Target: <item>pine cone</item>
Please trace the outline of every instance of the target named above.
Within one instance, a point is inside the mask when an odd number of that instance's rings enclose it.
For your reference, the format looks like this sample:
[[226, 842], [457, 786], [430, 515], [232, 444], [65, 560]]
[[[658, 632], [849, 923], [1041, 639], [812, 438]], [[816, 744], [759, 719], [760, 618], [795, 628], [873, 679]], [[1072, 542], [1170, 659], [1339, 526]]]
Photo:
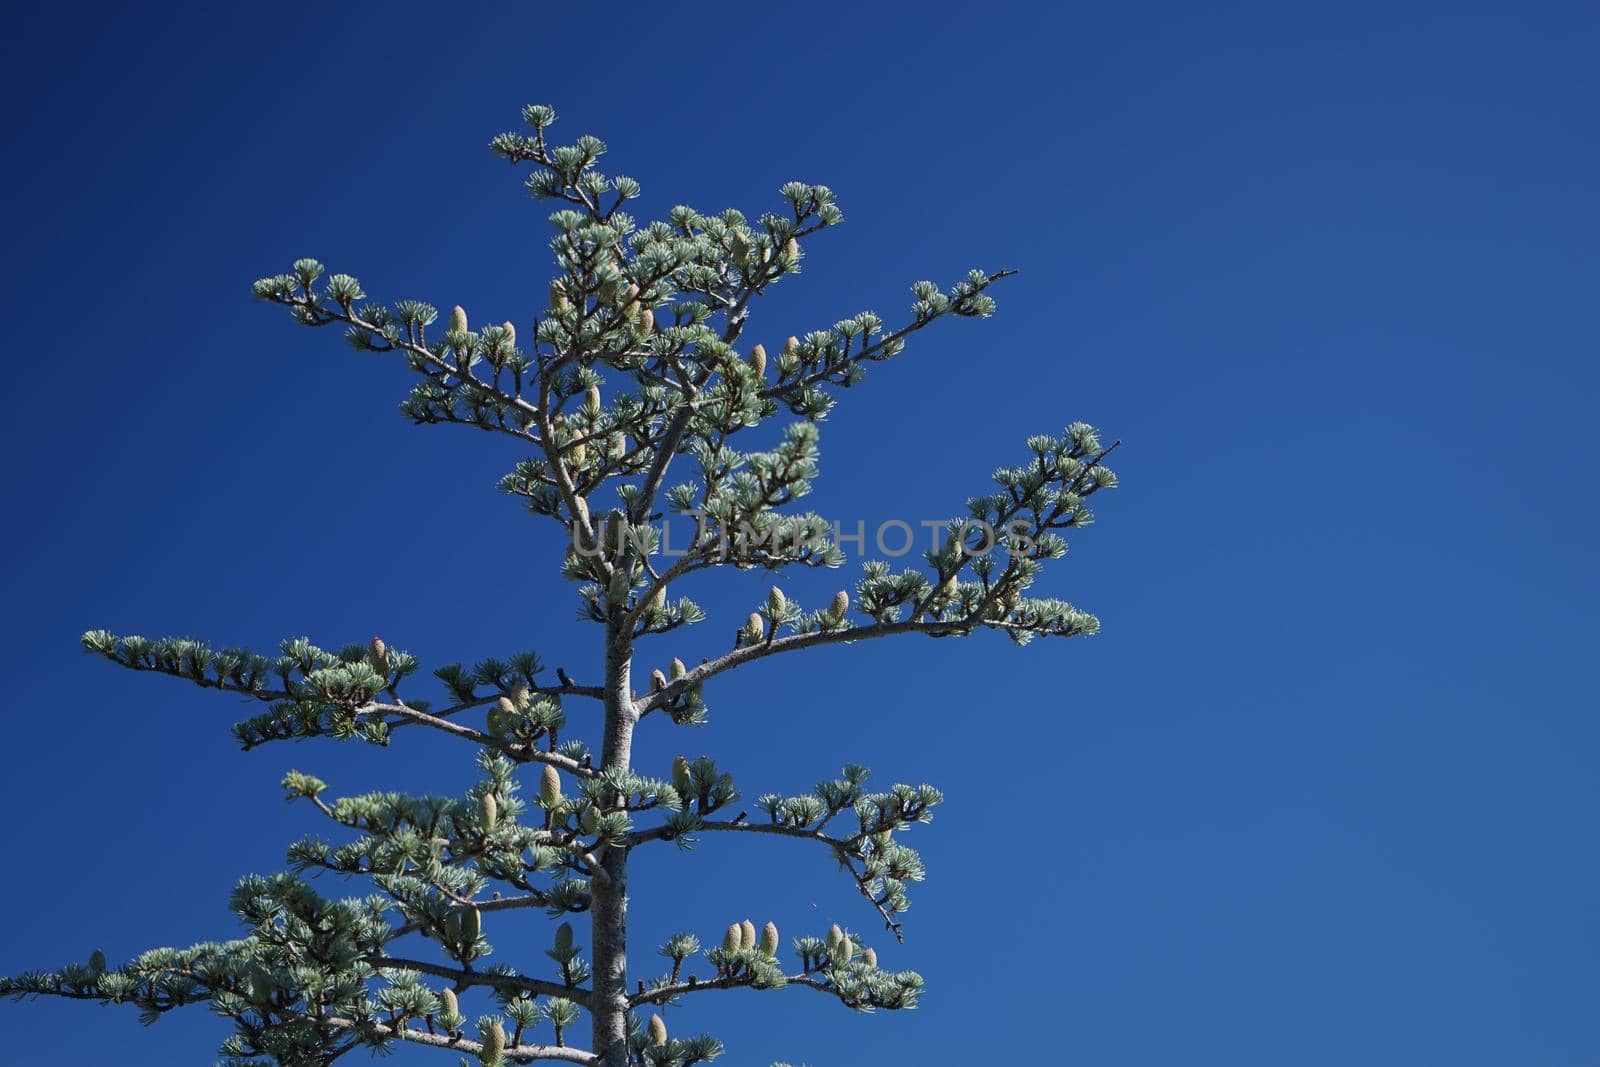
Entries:
[[869, 947], [863, 950], [862, 959], [870, 967], [875, 969], [877, 966], [877, 955], [874, 949]]
[[840, 590], [834, 596], [830, 606], [830, 615], [837, 620], [843, 620], [849, 609], [850, 600], [847, 591]]
[[497, 737], [504, 737], [510, 732], [519, 715], [515, 704], [510, 698], [503, 696], [498, 699], [495, 707], [489, 714], [487, 722], [490, 734]]
[[457, 333], [466, 333], [469, 329], [467, 314], [462, 306], [458, 305], [453, 308], [451, 315], [451, 331]]
[[741, 949], [750, 950], [756, 948], [757, 938], [756, 928], [751, 920], [747, 919], [740, 924], [741, 942]]
[[765, 624], [761, 615], [753, 612], [749, 616], [746, 623], [746, 632], [752, 642], [759, 642], [765, 634]]
[[740, 950], [742, 943], [742, 927], [736, 923], [728, 928], [723, 941], [723, 947], [726, 952], [736, 952]]
[[675, 757], [672, 773], [674, 787], [683, 798], [687, 799], [691, 792], [693, 783], [689, 764], [686, 758], [681, 754]]
[[502, 1058], [505, 1047], [505, 1031], [500, 1021], [496, 1020], [491, 1026], [485, 1036], [479, 1055], [480, 1061], [487, 1067], [498, 1067], [502, 1062]]
[[775, 618], [781, 617], [787, 606], [786, 597], [780, 588], [774, 586], [770, 589], [767, 602], [768, 612]]
[[454, 990], [446, 987], [441, 993], [442, 1009], [442, 1014], [452, 1019], [459, 1019], [461, 1015], [457, 996]]
[[670, 677], [675, 680], [684, 676], [687, 672], [686, 666], [680, 658], [674, 657], [671, 662], [671, 672]]
[[574, 942], [574, 932], [570, 922], [563, 922], [558, 927], [555, 934], [555, 948], [559, 953], [564, 954], [571, 952]]
[[758, 343], [750, 351], [748, 359], [749, 364], [758, 378], [764, 377], [767, 361], [767, 354], [764, 346]]
[[659, 669], [653, 669], [651, 675], [651, 688], [653, 692], [658, 692], [666, 688], [667, 682], [666, 675]]
[[730, 247], [733, 259], [739, 263], [743, 263], [748, 257], [752, 247], [749, 238], [741, 231], [734, 231], [730, 238]]
[[601, 408], [601, 395], [597, 386], [590, 385], [585, 394], [584, 407], [597, 411]]
[[513, 348], [516, 346], [516, 332], [514, 324], [510, 321], [502, 322], [502, 328], [506, 334], [506, 341], [509, 346]]
[[646, 335], [652, 334], [654, 330], [654, 316], [652, 311], [648, 308], [644, 308], [640, 311], [638, 320], [639, 332]]
[[540, 798], [542, 806], [547, 809], [553, 809], [560, 804], [562, 796], [560, 775], [554, 766], [546, 764], [543, 769], [541, 777]]
[[770, 958], [776, 956], [779, 944], [779, 932], [774, 922], [768, 921], [763, 928], [760, 941], [760, 947], [762, 954]]
[[826, 939], [826, 944], [831, 951], [844, 941], [844, 935], [841, 928], [836, 924], [830, 926]]
[[371, 639], [369, 648], [371, 665], [381, 674], [387, 674], [388, 666], [387, 648], [381, 637], [375, 636]]
[[652, 1014], [648, 1024], [648, 1036], [651, 1045], [658, 1046], [666, 1044], [668, 1037], [668, 1032], [665, 1024], [659, 1014]]
[[792, 355], [797, 354], [800, 344], [798, 337], [790, 336], [785, 343], [783, 351], [787, 354]]
[[482, 823], [486, 832], [493, 831], [498, 820], [498, 804], [494, 794], [485, 792], [480, 797], [480, 814]]

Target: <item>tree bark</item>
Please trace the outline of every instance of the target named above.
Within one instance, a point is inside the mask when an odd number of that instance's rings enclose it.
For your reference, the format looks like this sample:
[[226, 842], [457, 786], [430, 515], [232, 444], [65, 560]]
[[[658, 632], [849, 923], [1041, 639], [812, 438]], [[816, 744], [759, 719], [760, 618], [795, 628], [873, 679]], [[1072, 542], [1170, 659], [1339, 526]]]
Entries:
[[[608, 847], [600, 860], [610, 884], [593, 879], [591, 908], [593, 972], [591, 1012], [593, 1022], [592, 1047], [603, 1067], [628, 1067], [627, 1028], [628, 1004], [626, 949], [627, 937], [627, 846]], [[631, 650], [629, 636], [608, 626], [605, 672], [605, 721], [601, 760], [603, 768], [627, 769], [630, 764], [635, 711], [631, 693]]]

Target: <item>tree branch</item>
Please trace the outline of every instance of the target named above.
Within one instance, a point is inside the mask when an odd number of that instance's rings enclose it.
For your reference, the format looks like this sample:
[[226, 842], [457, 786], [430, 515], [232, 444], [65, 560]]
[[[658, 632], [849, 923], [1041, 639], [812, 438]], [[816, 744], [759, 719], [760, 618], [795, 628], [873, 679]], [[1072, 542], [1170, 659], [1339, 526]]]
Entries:
[[[464, 1038], [453, 1038], [448, 1035], [392, 1026], [374, 1021], [363, 1021], [331, 1016], [324, 1016], [312, 1020], [318, 1024], [372, 1036], [455, 1050], [474, 1055], [481, 1051], [483, 1044]], [[556, 1046], [519, 1045], [504, 1049], [503, 1059], [518, 1063], [532, 1063], [540, 1061], [559, 1061], [586, 1065], [598, 1063], [598, 1056], [586, 1050]]]
[[451, 980], [459, 990], [475, 986], [484, 986], [511, 991], [566, 998], [582, 1004], [588, 1004], [588, 990], [539, 979], [520, 976], [468, 970], [422, 961], [378, 955], [363, 957], [365, 962], [379, 970], [408, 970]]

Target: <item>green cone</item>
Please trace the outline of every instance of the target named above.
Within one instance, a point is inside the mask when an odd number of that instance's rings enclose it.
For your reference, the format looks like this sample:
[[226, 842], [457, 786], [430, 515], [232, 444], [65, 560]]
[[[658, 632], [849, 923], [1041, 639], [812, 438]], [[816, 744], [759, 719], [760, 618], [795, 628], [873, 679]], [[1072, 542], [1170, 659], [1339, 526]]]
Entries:
[[501, 1023], [497, 1019], [491, 1026], [484, 1037], [483, 1046], [479, 1054], [480, 1061], [487, 1067], [497, 1067], [501, 1064], [506, 1040], [504, 1029]]

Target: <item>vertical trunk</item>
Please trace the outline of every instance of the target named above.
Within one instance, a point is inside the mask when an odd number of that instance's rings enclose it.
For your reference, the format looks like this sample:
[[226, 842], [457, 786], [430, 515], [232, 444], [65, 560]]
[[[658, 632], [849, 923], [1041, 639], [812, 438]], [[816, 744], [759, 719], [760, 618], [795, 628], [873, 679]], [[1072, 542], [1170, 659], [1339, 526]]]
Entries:
[[[594, 883], [591, 904], [593, 959], [592, 1001], [593, 1047], [603, 1067], [627, 1067], [627, 1016], [626, 909], [627, 849], [607, 849], [601, 860], [610, 884]], [[608, 626], [605, 671], [605, 722], [601, 764], [606, 767], [626, 768], [630, 764], [634, 711], [631, 694], [631, 651], [627, 635], [611, 632]]]

